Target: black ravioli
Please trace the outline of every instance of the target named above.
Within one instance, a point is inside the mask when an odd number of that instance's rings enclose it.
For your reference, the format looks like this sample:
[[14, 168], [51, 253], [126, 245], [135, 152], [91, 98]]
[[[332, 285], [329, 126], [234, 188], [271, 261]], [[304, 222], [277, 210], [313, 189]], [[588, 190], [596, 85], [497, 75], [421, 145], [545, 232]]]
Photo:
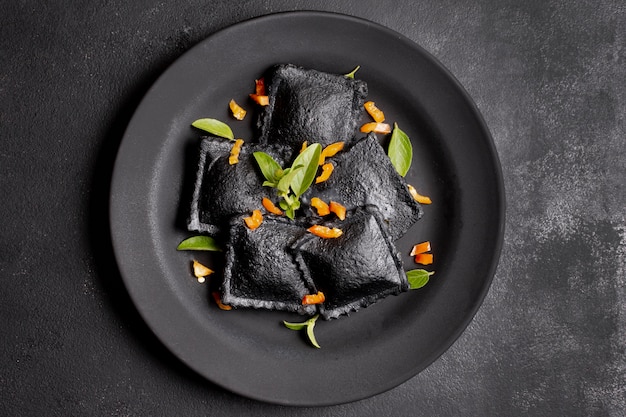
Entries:
[[[422, 215], [421, 207], [409, 194], [406, 182], [397, 173], [374, 134], [358, 140], [356, 132], [367, 90], [365, 82], [289, 65], [281, 65], [273, 68], [267, 77], [270, 104], [263, 109], [259, 119], [260, 139], [246, 142], [241, 149], [238, 163], [232, 166], [227, 162], [234, 142], [221, 138], [207, 136], [202, 139], [194, 192], [188, 224], [188, 230], [228, 238], [221, 300], [235, 307], [250, 307], [313, 314], [317, 311], [327, 320], [369, 305], [389, 295], [406, 291], [409, 287], [401, 261], [393, 242], [404, 234]], [[325, 145], [344, 140], [345, 149], [327, 160], [335, 165], [335, 170], [326, 182], [315, 184], [302, 196], [302, 208], [296, 212], [296, 220], [265, 214], [260, 228], [251, 231], [242, 220], [256, 209], [261, 209], [262, 197], [268, 197], [275, 202], [279, 200], [276, 189], [262, 186], [264, 179], [253, 154], [256, 150], [269, 153], [283, 169], [291, 164], [305, 141]], [[346, 220], [322, 219], [308, 205], [313, 196], [328, 202], [334, 200], [348, 208]], [[343, 229], [344, 234], [336, 239], [323, 239], [307, 232], [305, 228], [316, 222]], [[325, 292], [326, 300], [322, 305], [302, 306], [302, 298], [319, 290]]]
[[412, 197], [409, 192], [404, 178], [399, 175], [373, 133], [327, 160], [336, 166], [328, 181], [313, 185], [302, 198], [305, 203], [309, 202], [311, 197], [318, 197], [327, 202], [333, 200], [343, 205], [349, 210], [366, 205], [373, 205], [377, 206], [393, 240], [399, 239], [422, 215], [422, 208]]
[[[239, 163], [231, 165], [227, 162], [234, 142], [226, 139], [214, 137], [206, 137], [201, 141], [200, 150], [200, 155], [188, 226], [189, 231], [205, 232], [214, 235], [227, 230], [225, 226], [232, 216], [252, 212], [252, 210], [261, 208], [262, 197], [275, 197], [275, 190], [262, 186], [264, 179], [253, 156], [253, 152], [260, 150], [256, 144], [244, 144], [239, 155]], [[288, 152], [283, 148], [263, 146], [263, 151], [273, 156], [279, 164], [283, 164], [282, 155]]]
[[302, 142], [319, 143], [324, 146], [334, 142], [352, 140], [362, 113], [362, 106], [367, 95], [367, 84], [363, 81], [348, 78], [342, 75], [335, 75], [314, 70], [301, 68], [290, 64], [274, 66], [265, 77], [269, 99], [269, 105], [265, 107], [259, 121], [261, 143], [271, 143], [276, 140], [296, 146], [300, 146]]
[[313, 314], [316, 310], [316, 306], [302, 306], [302, 299], [305, 294], [317, 293], [307, 270], [301, 270], [287, 248], [307, 231], [301, 224], [285, 218], [266, 215], [262, 224], [256, 230], [250, 230], [245, 224], [242, 217], [233, 218], [231, 224], [229, 241], [227, 245], [225, 274], [222, 286], [222, 302], [235, 307], [249, 307], [291, 311], [306, 314]]
[[324, 292], [326, 299], [320, 306], [320, 315], [326, 319], [331, 319], [369, 305], [389, 295], [395, 295], [407, 290], [409, 286], [400, 258], [395, 247], [382, 222], [378, 209], [374, 206], [367, 206], [349, 213], [345, 220], [323, 223], [330, 227], [340, 227], [344, 235], [333, 239], [326, 239], [310, 234], [306, 234], [296, 241], [293, 248], [297, 255], [296, 259], [303, 270], [309, 270], [318, 290]]

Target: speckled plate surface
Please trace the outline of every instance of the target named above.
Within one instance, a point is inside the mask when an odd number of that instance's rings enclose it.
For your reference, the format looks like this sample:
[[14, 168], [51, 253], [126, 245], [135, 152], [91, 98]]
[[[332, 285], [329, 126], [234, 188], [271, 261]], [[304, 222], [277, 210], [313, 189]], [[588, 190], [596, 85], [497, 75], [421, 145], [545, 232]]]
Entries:
[[[112, 179], [110, 210], [113, 245], [123, 280], [140, 313], [159, 339], [187, 365], [217, 385], [245, 396], [273, 403], [296, 405], [323, 405], [343, 403], [371, 396], [395, 387], [423, 370], [448, 348], [468, 325], [486, 295], [496, 267], [502, 241], [504, 218], [504, 192], [499, 162], [490, 134], [469, 95], [440, 63], [412, 41], [380, 25], [348, 16], [316, 12], [296, 12], [265, 16], [238, 24], [214, 34], [181, 56], [155, 83], [135, 112], [120, 147]], [[408, 253], [412, 244], [430, 240], [435, 254], [434, 276], [425, 288], [393, 296], [348, 317], [317, 324], [316, 335], [322, 349], [312, 349], [301, 335], [282, 327], [282, 320], [298, 321], [301, 317], [288, 313], [249, 310], [221, 311], [209, 300], [209, 284], [199, 285], [190, 273], [190, 261], [194, 257], [219, 269], [220, 255], [177, 252], [176, 245], [190, 234], [185, 230], [189, 189], [193, 181], [198, 135], [189, 125], [196, 118], [207, 117], [229, 120], [227, 104], [231, 97], [244, 104], [256, 78], [274, 63], [289, 63], [335, 73], [347, 73], [360, 64], [357, 76], [369, 84], [369, 96], [385, 113], [389, 122], [397, 122], [413, 141], [414, 159], [406, 180], [434, 201], [424, 208], [424, 217], [397, 243], [407, 270], [416, 267]], [[238, 137], [251, 137], [251, 118], [246, 122], [228, 121]]]

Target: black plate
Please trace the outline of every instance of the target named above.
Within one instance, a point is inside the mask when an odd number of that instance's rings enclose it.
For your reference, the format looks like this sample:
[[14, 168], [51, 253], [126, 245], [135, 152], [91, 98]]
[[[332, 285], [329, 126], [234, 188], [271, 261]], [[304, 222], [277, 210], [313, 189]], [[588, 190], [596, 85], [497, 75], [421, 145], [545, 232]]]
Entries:
[[[184, 54], [157, 81], [144, 98], [131, 121], [121, 145], [114, 170], [110, 202], [113, 245], [124, 282], [141, 315], [164, 344], [188, 366], [215, 383], [242, 395], [273, 403], [300, 405], [329, 405], [361, 399], [395, 387], [423, 370], [449, 347], [470, 322], [488, 290], [498, 259], [503, 235], [504, 195], [500, 166], [490, 134], [471, 99], [448, 71], [429, 54], [402, 35], [368, 21], [341, 15], [313, 12], [299, 12], [271, 15], [240, 23], [213, 35]], [[252, 117], [241, 123], [229, 118], [226, 104], [232, 98], [253, 108], [246, 99], [257, 77], [275, 63], [290, 63], [340, 74], [361, 66], [356, 76], [368, 82], [371, 99], [412, 138], [415, 156], [407, 181], [433, 199], [422, 220], [398, 242], [407, 269], [417, 268], [408, 254], [411, 245], [429, 239], [434, 249], [436, 274], [425, 288], [390, 297], [347, 318], [317, 323], [316, 335], [322, 349], [311, 348], [300, 334], [282, 327], [281, 320], [300, 320], [299, 316], [288, 313], [248, 310], [222, 311], [209, 301], [208, 285], [197, 284], [190, 271], [190, 260], [195, 256], [208, 263], [220, 264], [213, 255], [176, 251], [176, 245], [189, 234], [184, 228], [189, 185], [193, 178], [193, 158], [199, 135], [189, 124], [200, 116], [228, 120], [238, 137], [250, 138]]]

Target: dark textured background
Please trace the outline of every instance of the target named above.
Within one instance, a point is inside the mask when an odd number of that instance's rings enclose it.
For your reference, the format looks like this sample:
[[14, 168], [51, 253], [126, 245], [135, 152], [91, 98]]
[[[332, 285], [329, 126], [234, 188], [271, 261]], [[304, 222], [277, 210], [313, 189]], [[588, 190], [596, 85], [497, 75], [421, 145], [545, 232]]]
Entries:
[[[0, 315], [0, 416], [98, 415], [331, 416], [444, 415], [623, 416], [626, 412], [626, 127], [626, 62], [625, 58], [626, 12], [623, 1], [350, 1], [118, 1], [51, 2], [2, 0], [0, 16]], [[296, 8], [342, 12], [378, 22], [409, 37], [437, 57], [459, 79], [476, 102], [492, 132], [502, 162], [508, 207], [504, 249], [492, 288], [473, 322], [452, 348], [424, 372], [389, 392], [356, 403], [324, 408], [288, 408], [255, 402], [219, 389], [187, 369], [157, 341], [135, 311], [112, 260], [107, 223], [108, 187], [113, 160], [125, 127], [143, 94], [159, 74], [184, 51], [215, 31], [245, 19]]]

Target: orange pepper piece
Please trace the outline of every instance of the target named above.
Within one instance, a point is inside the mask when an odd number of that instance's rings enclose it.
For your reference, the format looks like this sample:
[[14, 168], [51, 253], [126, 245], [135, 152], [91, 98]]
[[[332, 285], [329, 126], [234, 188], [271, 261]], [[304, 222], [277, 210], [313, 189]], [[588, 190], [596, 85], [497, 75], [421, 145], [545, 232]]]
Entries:
[[344, 144], [344, 142], [336, 142], [326, 146], [322, 151], [320, 155], [320, 158], [319, 165], [323, 165], [327, 157], [331, 157], [338, 153], [339, 151], [343, 150]]
[[237, 139], [231, 149], [229, 157], [229, 164], [232, 165], [237, 164], [239, 161], [238, 157], [242, 146], [244, 142], [242, 139]]
[[414, 200], [421, 204], [423, 204], [427, 205], [432, 203], [432, 201], [429, 197], [425, 196], [419, 194], [415, 188], [411, 185], [407, 185], [409, 191]]
[[320, 183], [325, 181], [328, 180], [334, 169], [334, 166], [330, 163], [325, 163], [322, 167], [322, 173], [316, 178], [315, 183]]
[[434, 258], [432, 254], [422, 253], [418, 253], [420, 254], [415, 255], [415, 262], [419, 264], [425, 265], [429, 265], [433, 263]]
[[319, 291], [318, 290], [317, 294], [308, 294], [303, 297], [302, 302], [303, 305], [307, 305], [320, 304], [324, 302], [325, 300], [325, 296], [323, 292]]
[[343, 230], [336, 228], [330, 228], [325, 226], [319, 225], [315, 225], [308, 228], [307, 230], [311, 233], [319, 237], [326, 238], [337, 238], [343, 234]]
[[284, 212], [274, 205], [274, 204], [269, 198], [265, 197], [262, 200], [262, 204], [265, 209], [270, 213], [277, 215], [282, 215], [283, 213]]
[[234, 118], [238, 120], [243, 120], [247, 112], [232, 99], [231, 99], [229, 103], [229, 107], [231, 111]]
[[332, 201], [331, 201], [329, 206], [330, 212], [334, 213], [340, 220], [344, 220], [346, 216], [346, 208], [342, 205], [336, 202]]
[[261, 79], [255, 80], [255, 93], [249, 95], [251, 99], [261, 106], [265, 106], [269, 105], [269, 98], [266, 94], [266, 90], [265, 85], [264, 78], [259, 78]]
[[255, 93], [258, 95], [266, 95], [266, 92], [264, 78], [260, 78], [260, 79], [255, 80]]
[[304, 141], [301, 148], [299, 152], [300, 153], [304, 152], [308, 146], [308, 141]]
[[330, 210], [329, 205], [324, 202], [324, 201], [317, 197], [313, 197], [310, 203], [312, 207], [316, 208], [318, 216], [324, 216], [330, 214]]
[[250, 98], [258, 104], [262, 106], [266, 106], [269, 105], [269, 96], [266, 95], [250, 94]]
[[253, 214], [249, 217], [245, 217], [244, 220], [245, 223], [249, 229], [254, 230], [260, 226], [263, 221], [263, 217], [260, 210], [253, 210]]
[[361, 126], [360, 131], [363, 133], [368, 133], [372, 132], [380, 134], [386, 134], [391, 133], [391, 127], [390, 125], [386, 123], [371, 122], [369, 123], [365, 123], [365, 124]]
[[431, 246], [429, 241], [427, 241], [414, 245], [410, 254], [412, 256], [423, 253], [431, 251]]
[[368, 114], [372, 117], [375, 122], [380, 123], [384, 122], [385, 118], [384, 113], [379, 109], [378, 109], [373, 101], [368, 101], [364, 103], [364, 107]]
[[212, 292], [212, 297], [213, 295], [214, 300], [220, 309], [228, 311], [228, 310], [232, 310], [232, 307], [229, 305], [223, 304], [221, 300], [221, 298], [218, 292], [217, 291], [213, 291], [215, 292]]

